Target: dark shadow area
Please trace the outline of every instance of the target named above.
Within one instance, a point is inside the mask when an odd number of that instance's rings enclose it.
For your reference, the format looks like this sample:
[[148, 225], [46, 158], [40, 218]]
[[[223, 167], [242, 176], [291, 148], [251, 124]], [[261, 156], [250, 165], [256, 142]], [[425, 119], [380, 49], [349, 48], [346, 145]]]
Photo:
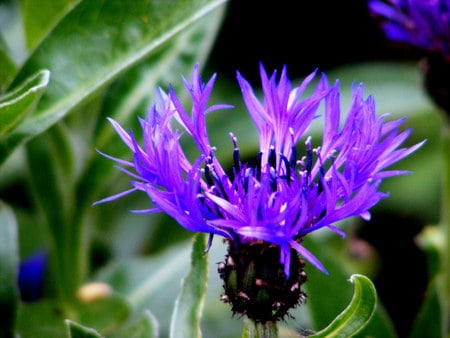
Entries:
[[256, 2], [232, 0], [228, 4], [228, 8], [223, 25], [208, 63], [214, 71], [234, 77], [237, 69], [251, 82], [259, 83], [258, 63], [262, 62], [269, 72], [287, 65], [290, 78], [302, 77], [316, 69], [324, 71], [337, 66], [366, 61], [417, 59], [417, 52], [407, 47], [392, 43], [386, 40], [377, 23], [369, 14], [365, 1], [351, 0], [345, 2], [333, 1], [312, 1], [302, 2], [282, 0], [275, 2]]

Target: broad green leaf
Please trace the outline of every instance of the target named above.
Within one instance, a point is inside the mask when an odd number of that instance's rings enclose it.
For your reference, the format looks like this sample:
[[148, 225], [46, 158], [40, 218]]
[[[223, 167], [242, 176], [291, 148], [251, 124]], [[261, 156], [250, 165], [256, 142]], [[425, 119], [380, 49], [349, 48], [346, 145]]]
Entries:
[[158, 322], [154, 316], [149, 310], [145, 310], [141, 316], [137, 320], [113, 333], [111, 337], [124, 338], [122, 337], [131, 338], [158, 338]]
[[[0, 34], [3, 41], [9, 57], [16, 66], [22, 64], [27, 55], [25, 46], [21, 15], [18, 1], [0, 1]], [[12, 80], [11, 78], [6, 82], [9, 84]]]
[[68, 112], [98, 91], [129, 68], [147, 58], [153, 51], [200, 18], [222, 4], [224, 0], [175, 0], [170, 2], [151, 0], [134, 1], [133, 6], [129, 6], [128, 2], [119, 0], [97, 1], [83, 0], [66, 15], [34, 51], [14, 80], [13, 87], [45, 65], [52, 73], [52, 81], [34, 113], [27, 118], [14, 133], [0, 139], [0, 160], [4, 160], [17, 146], [43, 131], [65, 116]]
[[102, 337], [97, 331], [93, 329], [82, 325], [70, 320], [65, 320], [68, 332], [68, 337], [71, 338], [102, 338]]
[[242, 335], [242, 338], [278, 338], [278, 332], [277, 323], [272, 322], [268, 322], [264, 324], [260, 323], [255, 323], [249, 320], [246, 320], [245, 323]]
[[48, 84], [50, 73], [46, 70], [41, 70], [24, 80], [24, 82], [15, 89], [10, 92], [7, 92], [4, 96], [0, 97], [0, 137], [6, 137], [6, 133], [13, 131], [26, 116], [33, 110], [40, 99]]
[[19, 298], [17, 286], [17, 269], [19, 261], [17, 243], [17, 224], [15, 216], [11, 208], [7, 206], [4, 202], [0, 200], [0, 312], [1, 316], [0, 327], [0, 337], [13, 337], [15, 320]]
[[30, 50], [34, 48], [44, 36], [48, 33], [58, 20], [62, 18], [79, 0], [42, 0], [38, 1], [28, 0], [20, 0], [20, 7], [23, 20], [23, 24], [27, 48]]
[[340, 337], [342, 338], [351, 337], [358, 333], [370, 320], [375, 311], [377, 300], [376, 290], [370, 279], [362, 275], [355, 274], [350, 277], [350, 282], [355, 283], [355, 288], [353, 297], [350, 303], [344, 311], [340, 315], [336, 317], [330, 325], [324, 329], [310, 336], [311, 338]]
[[206, 235], [202, 233], [197, 233], [194, 237], [191, 258], [191, 268], [188, 274], [183, 280], [182, 287], [175, 303], [175, 307], [172, 316], [170, 330], [170, 337], [175, 338], [181, 336], [195, 338], [201, 336], [200, 322], [207, 285], [208, 275], [208, 257], [205, 252], [206, 248]]
[[0, 93], [2, 93], [12, 79], [17, 69], [17, 67], [11, 56], [7, 46], [0, 34], [0, 66], [1, 64], [0, 71]]
[[[98, 195], [100, 187], [108, 185], [112, 187], [111, 182], [116, 182], [117, 170], [114, 169], [111, 161], [102, 159], [98, 153], [94, 151], [94, 147], [106, 153], [120, 158], [122, 153], [125, 159], [129, 153], [124, 153], [126, 149], [105, 117], [111, 117], [123, 125], [127, 130], [130, 125], [138, 127], [138, 116], [143, 116], [150, 105], [151, 98], [156, 96], [157, 87], [161, 85], [165, 87], [171, 82], [177, 89], [182, 87], [181, 75], [189, 76], [194, 63], [205, 61], [224, 14], [224, 6], [198, 20], [180, 34], [175, 37], [156, 50], [154, 54], [125, 73], [108, 89], [104, 98], [104, 105], [90, 146], [91, 153], [79, 187], [77, 201], [81, 204], [77, 207], [82, 210], [86, 205], [90, 206], [94, 198], [102, 198]], [[114, 190], [112, 194], [118, 191]]]

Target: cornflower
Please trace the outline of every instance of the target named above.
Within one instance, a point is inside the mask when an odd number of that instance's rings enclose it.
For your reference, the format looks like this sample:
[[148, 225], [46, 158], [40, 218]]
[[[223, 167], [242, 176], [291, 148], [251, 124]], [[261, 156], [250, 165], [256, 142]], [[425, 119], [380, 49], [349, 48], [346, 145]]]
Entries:
[[[215, 155], [216, 149], [209, 141], [205, 116], [215, 110], [232, 108], [223, 104], [208, 106], [208, 102], [216, 77], [215, 73], [207, 83], [202, 82], [198, 63], [193, 70], [190, 81], [182, 79], [193, 103], [188, 113], [171, 85], [167, 93], [159, 89], [156, 102], [147, 113], [146, 118], [139, 118], [143, 138], [142, 147], [132, 132], [126, 132], [114, 119], [109, 119], [117, 133], [133, 154], [133, 162], [102, 154], [121, 165], [120, 169], [132, 177], [131, 189], [95, 203], [111, 201], [134, 191], [146, 192], [154, 206], [141, 212], [165, 212], [189, 231], [210, 233], [210, 246], [213, 235], [221, 235], [228, 244], [228, 252], [224, 262], [219, 263], [218, 271], [224, 282], [224, 293], [220, 298], [231, 305], [233, 313], [243, 314], [256, 322], [276, 321], [288, 314], [288, 310], [303, 302], [306, 296], [301, 287], [307, 277], [303, 270], [305, 260], [326, 274], [326, 267], [302, 244], [305, 236], [324, 227], [344, 237], [344, 232], [335, 225], [340, 221], [356, 215], [368, 220], [371, 208], [388, 195], [378, 190], [382, 179], [407, 173], [407, 171], [385, 169], [418, 149], [422, 143], [406, 148], [399, 148], [412, 130], [398, 130], [406, 118], [387, 122], [387, 114], [377, 118], [373, 96], [365, 98], [363, 84], [353, 87], [351, 105], [342, 127], [338, 80], [331, 86], [323, 73], [310, 94], [306, 94], [307, 87], [312, 86], [317, 70], [310, 74], [296, 87], [292, 87], [284, 66], [278, 80], [276, 71], [269, 77], [261, 64], [260, 71], [264, 96], [260, 101], [249, 84], [238, 71], [237, 77], [247, 109], [259, 133], [259, 150], [252, 161], [241, 160], [237, 137], [230, 133], [233, 156], [233, 168], [224, 168]], [[182, 131], [174, 128], [175, 122], [194, 142], [200, 153], [195, 161], [190, 162], [184, 152], [180, 142]], [[313, 121], [320, 117], [321, 108], [323, 113], [323, 136], [320, 146], [313, 147], [313, 139], [306, 135]]]
[[382, 27], [388, 39], [416, 47], [424, 53], [423, 68], [425, 74], [424, 87], [435, 103], [447, 113], [447, 118], [450, 117], [450, 23], [450, 0], [370, 0], [368, 4], [371, 14], [380, 19], [382, 23]]
[[369, 7], [373, 15], [377, 16], [383, 19], [383, 28], [386, 35], [389, 39], [412, 45], [426, 51], [440, 53], [450, 63], [450, 2], [446, 0], [389, 0], [385, 1], [379, 0], [370, 0]]

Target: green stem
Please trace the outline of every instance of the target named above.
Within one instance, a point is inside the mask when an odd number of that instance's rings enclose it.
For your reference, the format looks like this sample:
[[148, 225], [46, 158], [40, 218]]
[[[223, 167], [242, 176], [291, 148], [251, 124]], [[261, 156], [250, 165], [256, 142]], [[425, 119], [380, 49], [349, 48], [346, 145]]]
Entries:
[[244, 323], [244, 327], [243, 331], [242, 338], [278, 338], [278, 328], [276, 322], [256, 323], [252, 320], [246, 319]]
[[86, 255], [84, 254], [87, 249], [84, 239], [85, 235], [85, 227], [79, 217], [76, 216], [74, 220], [71, 223], [67, 230], [67, 239], [66, 237], [67, 247], [71, 249], [66, 254], [64, 265], [64, 279], [66, 290], [65, 296], [68, 298], [73, 298], [83, 281], [86, 273]]
[[442, 142], [443, 140], [443, 185], [442, 208], [441, 222], [442, 232], [445, 238], [444, 251], [442, 262], [442, 270], [444, 274], [444, 309], [443, 314], [444, 324], [444, 328], [450, 329], [450, 254], [450, 123], [446, 123], [443, 129]]

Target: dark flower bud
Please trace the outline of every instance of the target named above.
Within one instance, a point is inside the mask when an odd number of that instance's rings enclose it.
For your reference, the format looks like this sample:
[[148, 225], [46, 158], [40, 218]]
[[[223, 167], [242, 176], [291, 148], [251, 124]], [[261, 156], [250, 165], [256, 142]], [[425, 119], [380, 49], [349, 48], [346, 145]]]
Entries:
[[291, 263], [288, 277], [284, 271], [284, 266], [280, 262], [280, 247], [263, 241], [252, 241], [244, 244], [229, 241], [228, 253], [224, 262], [218, 263], [218, 272], [224, 283], [224, 293], [220, 299], [224, 302], [229, 303], [234, 314], [244, 315], [256, 322], [265, 323], [269, 321], [275, 322], [289, 315], [289, 310], [306, 301], [306, 294], [301, 288], [307, 279], [303, 268], [305, 263], [298, 256], [295, 250], [291, 249]]

